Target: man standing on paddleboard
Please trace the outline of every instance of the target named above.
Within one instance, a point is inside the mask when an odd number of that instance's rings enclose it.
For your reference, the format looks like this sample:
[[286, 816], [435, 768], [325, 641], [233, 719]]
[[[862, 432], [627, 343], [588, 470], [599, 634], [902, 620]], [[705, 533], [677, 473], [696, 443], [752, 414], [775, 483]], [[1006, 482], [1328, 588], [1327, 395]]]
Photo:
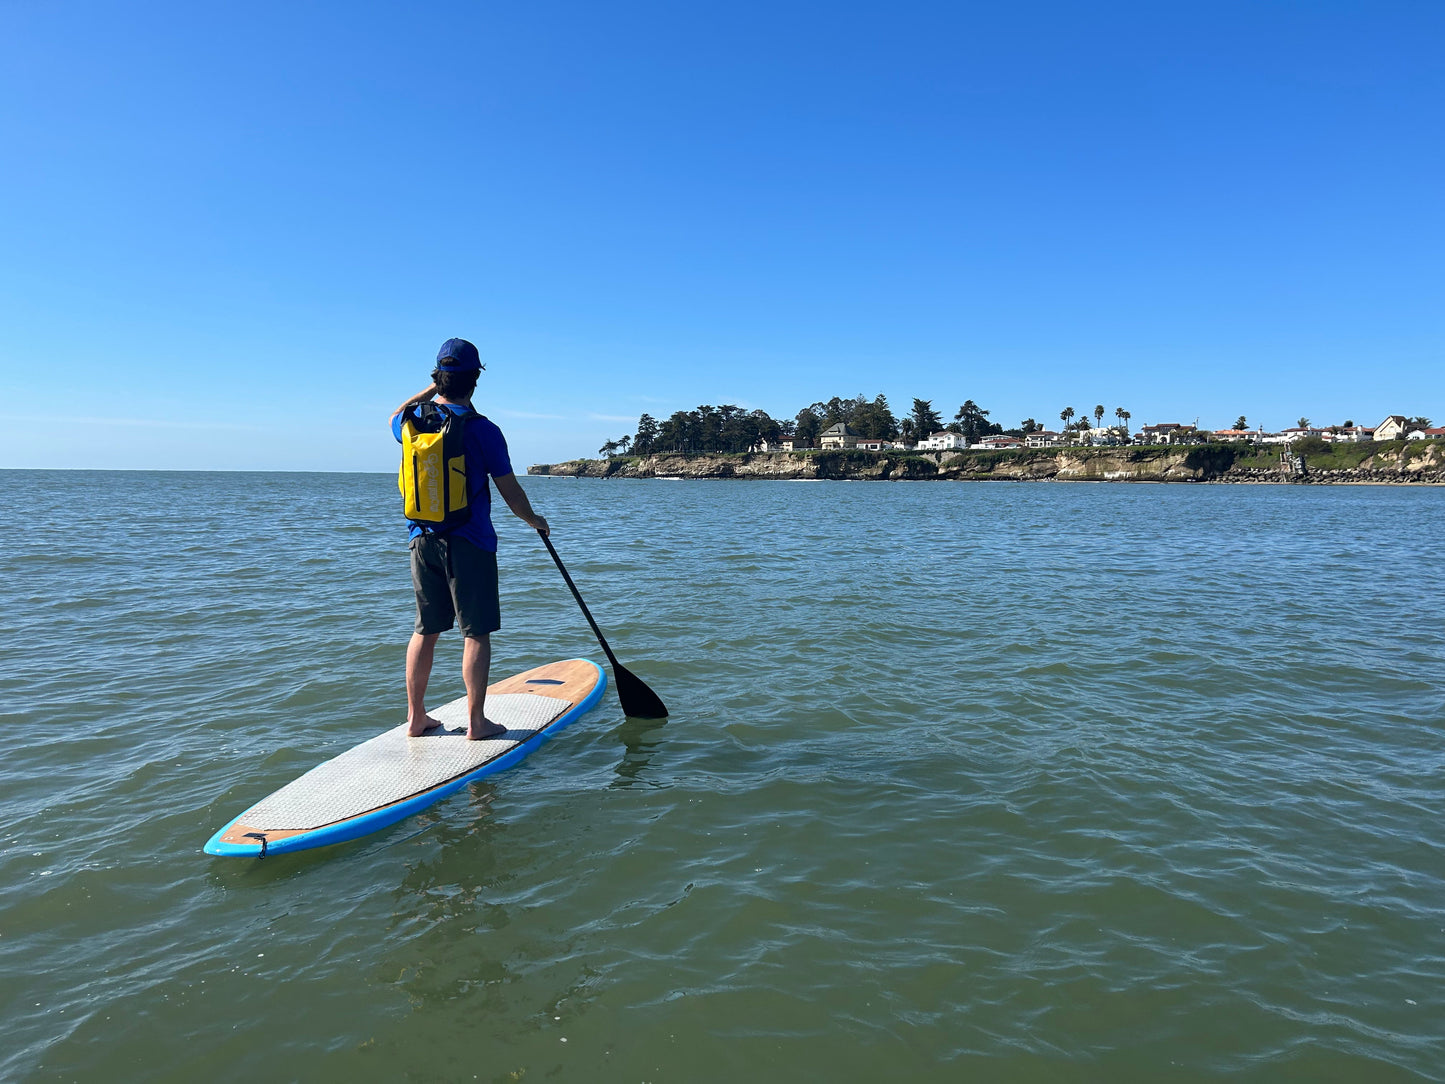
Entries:
[[463, 672], [469, 707], [468, 738], [478, 740], [505, 734], [505, 728], [487, 720], [484, 711], [490, 661], [490, 633], [501, 627], [496, 554], [497, 538], [490, 516], [489, 474], [510, 510], [530, 526], [547, 535], [548, 522], [535, 512], [512, 470], [504, 435], [494, 423], [474, 410], [470, 401], [482, 368], [477, 348], [466, 339], [450, 338], [440, 347], [431, 385], [399, 407], [390, 420], [393, 435], [402, 443], [404, 423], [421, 424], [425, 404], [433, 401], [461, 421], [466, 470], [463, 476], [470, 516], [455, 526], [435, 527], [409, 519], [412, 575], [416, 606], [415, 630], [408, 645], [406, 668], [409, 734], [415, 738], [442, 724], [427, 714], [424, 701], [438, 635], [459, 623], [464, 637]]

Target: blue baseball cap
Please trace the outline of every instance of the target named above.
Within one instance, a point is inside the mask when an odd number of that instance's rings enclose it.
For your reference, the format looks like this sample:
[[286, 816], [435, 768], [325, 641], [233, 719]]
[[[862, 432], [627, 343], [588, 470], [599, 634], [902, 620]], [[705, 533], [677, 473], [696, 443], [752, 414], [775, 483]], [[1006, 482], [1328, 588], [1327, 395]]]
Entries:
[[[437, 368], [444, 372], [467, 372], [484, 370], [485, 366], [480, 361], [478, 350], [471, 342], [460, 338], [450, 338], [442, 344], [437, 356]], [[444, 364], [449, 361], [453, 364]]]

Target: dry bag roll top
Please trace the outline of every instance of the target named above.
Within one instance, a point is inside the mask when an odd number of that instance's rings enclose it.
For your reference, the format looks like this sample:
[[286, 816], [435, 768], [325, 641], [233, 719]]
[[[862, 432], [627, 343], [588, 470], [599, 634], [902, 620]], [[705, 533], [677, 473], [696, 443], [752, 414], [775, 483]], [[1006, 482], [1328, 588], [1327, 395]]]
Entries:
[[403, 496], [405, 517], [427, 531], [445, 532], [468, 521], [471, 513], [464, 442], [465, 425], [475, 414], [470, 408], [460, 415], [430, 402], [425, 402], [406, 414], [402, 427], [402, 456], [398, 485]]

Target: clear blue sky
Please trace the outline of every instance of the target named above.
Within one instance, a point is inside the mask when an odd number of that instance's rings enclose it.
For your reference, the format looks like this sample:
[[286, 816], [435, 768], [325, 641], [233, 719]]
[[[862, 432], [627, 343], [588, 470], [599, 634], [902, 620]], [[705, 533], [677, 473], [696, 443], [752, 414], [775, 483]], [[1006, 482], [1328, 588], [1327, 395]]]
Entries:
[[[732, 402], [786, 416], [816, 398], [884, 392], [898, 411], [916, 394], [950, 414], [971, 397], [1005, 423], [1123, 404], [1139, 423], [1200, 418], [1202, 424], [1376, 421], [1391, 411], [1445, 418], [1445, 64], [1445, 2], [945, 3], [87, 3], [10, 0], [0, 7], [0, 466], [393, 469], [397, 453], [384, 424], [392, 406], [421, 386], [443, 338], [470, 337], [489, 363], [477, 403], [506, 430], [519, 466], [585, 453], [633, 428], [637, 415]], [[58, 405], [79, 424], [42, 423], [39, 411]]]

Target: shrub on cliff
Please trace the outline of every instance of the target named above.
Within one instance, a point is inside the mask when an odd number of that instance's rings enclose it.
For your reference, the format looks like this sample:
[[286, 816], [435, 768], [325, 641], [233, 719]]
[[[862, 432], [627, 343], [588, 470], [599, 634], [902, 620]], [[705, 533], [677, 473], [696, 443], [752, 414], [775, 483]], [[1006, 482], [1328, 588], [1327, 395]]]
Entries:
[[867, 468], [875, 465], [881, 457], [876, 453], [853, 449], [820, 451], [815, 454], [814, 460], [819, 474], [839, 472], [849, 467], [858, 468]]
[[1185, 455], [1184, 466], [1188, 469], [1198, 471], [1207, 476], [1218, 476], [1229, 470], [1236, 458], [1236, 447], [1228, 444], [1209, 444], [1194, 447]]
[[897, 469], [892, 473], [908, 478], [932, 476], [938, 473], [938, 465], [926, 457], [914, 455], [908, 455], [900, 458], [897, 462]]

